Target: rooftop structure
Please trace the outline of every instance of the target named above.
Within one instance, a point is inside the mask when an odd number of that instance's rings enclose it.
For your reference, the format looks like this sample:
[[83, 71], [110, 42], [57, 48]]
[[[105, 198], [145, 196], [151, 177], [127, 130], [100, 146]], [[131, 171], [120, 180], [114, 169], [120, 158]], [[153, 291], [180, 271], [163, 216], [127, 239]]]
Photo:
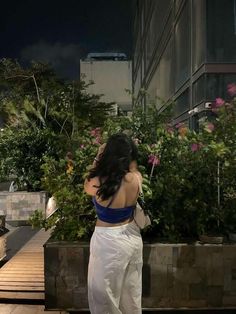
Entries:
[[128, 59], [127, 58], [126, 54], [117, 52], [110, 52], [100, 53], [94, 52], [96, 53], [89, 53], [84, 61], [93, 61], [97, 60], [101, 61], [106, 60], [123, 61]]

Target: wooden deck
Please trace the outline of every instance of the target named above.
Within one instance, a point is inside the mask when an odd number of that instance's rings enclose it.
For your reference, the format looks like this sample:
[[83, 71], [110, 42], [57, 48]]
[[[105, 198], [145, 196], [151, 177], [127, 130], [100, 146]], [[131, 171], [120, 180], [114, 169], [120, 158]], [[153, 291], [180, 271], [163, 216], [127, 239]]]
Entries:
[[0, 313], [3, 314], [47, 314], [45, 313], [52, 314], [65, 314], [68, 312], [62, 311], [45, 311], [43, 305], [32, 305], [14, 304], [0, 304]]
[[50, 232], [42, 229], [37, 233], [21, 248], [19, 252], [8, 261], [0, 270], [0, 300], [8, 299], [44, 300], [44, 259], [43, 244], [47, 241], [50, 236]]

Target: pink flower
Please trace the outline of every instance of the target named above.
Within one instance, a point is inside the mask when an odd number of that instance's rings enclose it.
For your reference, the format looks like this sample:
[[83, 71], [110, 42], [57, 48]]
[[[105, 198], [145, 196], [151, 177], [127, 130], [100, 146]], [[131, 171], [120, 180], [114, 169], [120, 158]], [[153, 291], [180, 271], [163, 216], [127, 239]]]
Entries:
[[224, 105], [225, 103], [225, 101], [221, 98], [216, 98], [215, 103], [215, 107], [218, 108]]
[[191, 151], [194, 152], [198, 151], [199, 150], [203, 147], [203, 144], [201, 143], [193, 143], [191, 146]]
[[155, 166], [160, 164], [160, 159], [156, 156], [154, 154], [150, 154], [152, 155], [149, 155], [148, 162], [149, 163]]
[[96, 132], [94, 128], [93, 131], [92, 129], [90, 133], [91, 135], [92, 136], [96, 136]]
[[230, 83], [232, 84], [228, 84], [227, 89], [229, 95], [232, 96], [232, 97], [236, 95], [236, 84], [234, 83]]
[[216, 106], [216, 103], [212, 103], [211, 110], [212, 112], [217, 113], [219, 111], [219, 107]]
[[180, 128], [184, 126], [184, 123], [179, 123], [175, 125], [175, 128], [179, 129]]
[[209, 122], [206, 126], [205, 129], [208, 133], [212, 133], [215, 128], [214, 124]]
[[167, 133], [172, 134], [174, 133], [174, 131], [173, 127], [169, 126], [166, 128]]
[[100, 135], [100, 130], [101, 132], [100, 128], [96, 128], [90, 131], [91, 136], [98, 137], [96, 136]]
[[86, 146], [83, 144], [81, 144], [80, 147], [82, 149]]
[[93, 142], [95, 144], [99, 144], [100, 146], [101, 142], [101, 137], [99, 136], [97, 136]]

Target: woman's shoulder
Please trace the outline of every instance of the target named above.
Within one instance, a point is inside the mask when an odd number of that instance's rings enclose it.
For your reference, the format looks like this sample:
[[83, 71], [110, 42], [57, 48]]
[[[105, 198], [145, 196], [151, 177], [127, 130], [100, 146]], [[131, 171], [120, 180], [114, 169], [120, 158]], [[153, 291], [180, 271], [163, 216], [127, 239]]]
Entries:
[[124, 178], [125, 182], [130, 183], [138, 183], [138, 180], [141, 180], [142, 183], [142, 176], [140, 172], [138, 171], [133, 171], [126, 173], [126, 174]]
[[85, 180], [84, 185], [84, 189], [87, 194], [95, 196], [100, 185], [100, 181], [98, 177], [93, 177], [95, 178], [87, 179]]

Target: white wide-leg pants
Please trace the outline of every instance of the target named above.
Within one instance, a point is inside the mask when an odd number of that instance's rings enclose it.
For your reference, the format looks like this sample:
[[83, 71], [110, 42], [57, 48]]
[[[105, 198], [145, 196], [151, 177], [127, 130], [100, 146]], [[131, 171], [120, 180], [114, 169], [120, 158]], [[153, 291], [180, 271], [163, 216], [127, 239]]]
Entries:
[[88, 296], [90, 312], [94, 314], [142, 314], [141, 304], [142, 284], [142, 253], [143, 245], [139, 227], [133, 222], [121, 226], [109, 227], [96, 227], [90, 242], [90, 255], [88, 273]]

